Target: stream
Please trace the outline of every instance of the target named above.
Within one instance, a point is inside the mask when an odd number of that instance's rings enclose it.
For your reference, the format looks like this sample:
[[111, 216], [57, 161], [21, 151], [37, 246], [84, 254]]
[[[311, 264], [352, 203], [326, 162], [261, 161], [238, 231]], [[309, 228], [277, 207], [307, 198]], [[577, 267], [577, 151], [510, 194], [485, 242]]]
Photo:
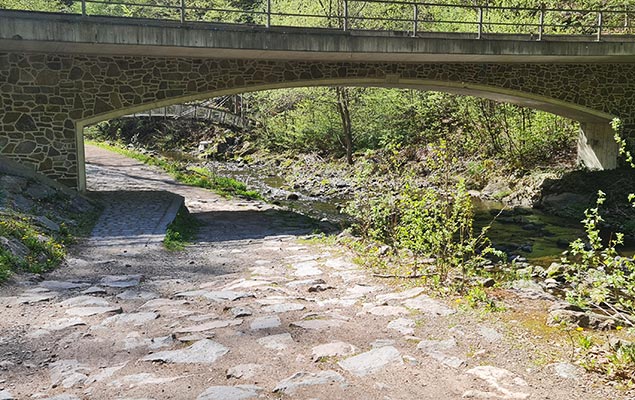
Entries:
[[[510, 208], [498, 201], [489, 201], [473, 198], [475, 213], [474, 229], [476, 233], [486, 226], [492, 224], [487, 235], [495, 247], [506, 252], [512, 258], [520, 257], [538, 265], [548, 266], [551, 262], [559, 260], [563, 251], [567, 250], [569, 242], [585, 235], [581, 222], [569, 219], [546, 214], [537, 209], [523, 208]], [[351, 217], [339, 211], [346, 205], [348, 198], [329, 196], [311, 196], [299, 190], [290, 190], [286, 188], [284, 178], [266, 171], [260, 167], [229, 162], [213, 162], [205, 165], [218, 175], [233, 178], [260, 192], [269, 201], [290, 210], [321, 221], [327, 221], [341, 229], [350, 225], [352, 221]], [[624, 256], [632, 257], [635, 253], [635, 240], [631, 239], [618, 249]]]

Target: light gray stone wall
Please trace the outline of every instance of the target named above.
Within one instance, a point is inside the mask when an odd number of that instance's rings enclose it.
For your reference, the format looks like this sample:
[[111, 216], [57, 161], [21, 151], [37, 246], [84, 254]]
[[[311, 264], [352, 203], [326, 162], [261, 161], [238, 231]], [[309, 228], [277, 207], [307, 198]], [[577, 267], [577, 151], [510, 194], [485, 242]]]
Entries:
[[[256, 88], [296, 86], [314, 83], [358, 84], [365, 82], [381, 86], [414, 86], [413, 82], [445, 82], [452, 85], [455, 92], [461, 92], [461, 84], [472, 87], [487, 87], [518, 92], [580, 106], [622, 118], [628, 132], [635, 127], [635, 64], [557, 64], [383, 63], [345, 63], [209, 59], [156, 57], [59, 55], [16, 53], [0, 53], [0, 152], [70, 186], [78, 185], [76, 125], [111, 117], [118, 110], [128, 110], [146, 105], [150, 109], [159, 102], [164, 104], [217, 93], [238, 92]], [[570, 112], [555, 105], [553, 111]]]

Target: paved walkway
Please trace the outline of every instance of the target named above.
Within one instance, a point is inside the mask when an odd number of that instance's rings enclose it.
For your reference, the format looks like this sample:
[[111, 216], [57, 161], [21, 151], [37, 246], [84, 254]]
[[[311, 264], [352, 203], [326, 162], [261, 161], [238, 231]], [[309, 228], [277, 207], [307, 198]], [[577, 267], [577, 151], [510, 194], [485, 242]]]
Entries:
[[[517, 310], [518, 318], [499, 321], [497, 314], [482, 315], [429, 297], [421, 288], [394, 288], [385, 281], [373, 280], [352, 261], [349, 254], [337, 246], [315, 244], [301, 238], [316, 228], [315, 221], [257, 202], [227, 200], [203, 190], [179, 185], [158, 171], [96, 148], [88, 148], [90, 188], [106, 190], [98, 195], [110, 206], [88, 241], [75, 248], [67, 266], [45, 276], [44, 281], [30, 279], [0, 291], [3, 318], [0, 322], [0, 398], [69, 400], [76, 399], [298, 399], [552, 399], [556, 400], [618, 398], [620, 394], [598, 385], [569, 363], [561, 363], [563, 352], [524, 326], [538, 308]], [[197, 241], [184, 252], [169, 253], [147, 238], [152, 236], [175, 195], [183, 196], [189, 209], [204, 223]]]

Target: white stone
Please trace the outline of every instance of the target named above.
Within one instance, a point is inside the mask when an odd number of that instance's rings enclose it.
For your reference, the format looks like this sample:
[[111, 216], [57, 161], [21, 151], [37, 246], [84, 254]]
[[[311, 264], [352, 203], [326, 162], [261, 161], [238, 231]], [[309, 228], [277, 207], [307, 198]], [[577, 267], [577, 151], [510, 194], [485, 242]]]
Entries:
[[110, 305], [108, 301], [102, 298], [93, 296], [83, 295], [71, 298], [70, 298], [61, 302], [60, 305], [67, 307], [85, 307], [90, 306], [105, 307], [109, 307]]
[[75, 289], [79, 288], [83, 288], [89, 286], [87, 283], [66, 282], [64, 281], [41, 281], [39, 286], [50, 290], [54, 290], [58, 291]]
[[251, 385], [241, 385], [237, 386], [216, 386], [210, 387], [198, 396], [196, 400], [241, 400], [254, 398], [258, 396], [258, 392], [262, 390], [260, 387]]
[[108, 384], [114, 387], [121, 388], [125, 388], [130, 389], [150, 385], [157, 385], [162, 384], [169, 383], [181, 378], [182, 377], [174, 377], [166, 378], [158, 377], [151, 373], [138, 373], [140, 374], [128, 375], [123, 377], [119, 379], [113, 381]]
[[255, 364], [251, 363], [252, 364], [242, 364], [228, 369], [226, 373], [226, 378], [244, 379], [248, 379], [254, 377], [260, 373], [264, 370], [264, 366], [259, 364]]
[[119, 299], [128, 301], [129, 300], [149, 300], [157, 298], [158, 296], [156, 293], [147, 291], [127, 290], [115, 296]]
[[283, 303], [279, 304], [275, 304], [266, 306], [262, 308], [262, 311], [268, 313], [282, 313], [294, 311], [300, 311], [306, 308], [303, 304], [297, 303]]
[[367, 308], [367, 312], [373, 315], [380, 316], [394, 316], [408, 314], [408, 310], [406, 308], [398, 306], [376, 306], [368, 309]]
[[[485, 381], [495, 392], [483, 392], [476, 390], [472, 390], [464, 393], [463, 397], [499, 398], [513, 400], [523, 400], [530, 397], [529, 393], [524, 392], [527, 388], [527, 383], [510, 371], [492, 366], [479, 366], [466, 371], [466, 372], [479, 378]], [[484, 395], [490, 397], [483, 397]]]
[[119, 288], [125, 288], [137, 286], [140, 282], [143, 276], [139, 274], [134, 275], [112, 275], [104, 276], [100, 281], [100, 285], [108, 287]]
[[406, 300], [403, 303], [406, 307], [420, 311], [426, 315], [435, 316], [447, 316], [456, 313], [455, 310], [447, 306], [439, 301], [433, 299], [426, 295], [420, 295], [418, 297]]
[[257, 318], [252, 321], [250, 325], [250, 329], [253, 330], [270, 329], [278, 327], [281, 325], [281, 320], [276, 314], [271, 316], [266, 316]]
[[257, 340], [260, 345], [264, 347], [272, 350], [281, 351], [286, 349], [294, 344], [293, 339], [289, 333], [284, 333], [282, 334], [272, 335], [261, 338]]
[[51, 382], [54, 385], [62, 386], [63, 388], [68, 389], [84, 383], [90, 370], [87, 366], [79, 363], [78, 360], [60, 360], [49, 364], [49, 371]]
[[124, 313], [116, 315], [109, 317], [102, 321], [101, 325], [131, 325], [136, 326], [143, 325], [159, 317], [159, 314], [152, 312], [141, 312], [137, 313]]
[[364, 353], [346, 359], [338, 363], [339, 366], [350, 373], [357, 376], [364, 376], [375, 373], [392, 364], [401, 365], [403, 361], [399, 352], [394, 346], [386, 346], [384, 347], [376, 348]]
[[67, 314], [75, 316], [84, 317], [96, 315], [100, 315], [114, 313], [121, 313], [122, 309], [118, 307], [76, 307], [78, 308], [73, 308], [66, 310]]
[[211, 340], [203, 339], [184, 349], [160, 352], [148, 355], [141, 360], [146, 361], [160, 361], [168, 363], [192, 363], [211, 364], [215, 362], [221, 357], [229, 352], [229, 348]]
[[318, 268], [319, 264], [317, 261], [312, 260], [303, 262], [297, 263], [292, 265], [295, 270], [294, 275], [298, 277], [303, 277], [314, 276], [323, 274], [322, 270]]
[[317, 373], [299, 372], [279, 382], [273, 390], [274, 393], [285, 393], [283, 394], [291, 395], [299, 389], [306, 387], [311, 386], [335, 383], [339, 383], [342, 385], [346, 385], [346, 380], [339, 374], [333, 371], [322, 371]]
[[387, 327], [391, 329], [395, 330], [404, 335], [413, 335], [415, 330], [414, 329], [416, 325], [414, 320], [405, 318], [399, 318], [394, 320], [389, 323]]
[[330, 357], [341, 357], [350, 355], [354, 354], [358, 351], [356, 347], [350, 344], [341, 341], [337, 341], [316, 346], [312, 348], [312, 360], [316, 362], [323, 358]]
[[203, 332], [205, 331], [239, 325], [243, 323], [243, 319], [235, 319], [233, 320], [219, 320], [211, 321], [206, 323], [178, 329], [175, 331], [178, 333], [190, 333]]
[[377, 295], [376, 300], [380, 302], [395, 300], [403, 300], [415, 297], [419, 295], [426, 290], [423, 288], [414, 288], [399, 292], [385, 294]]

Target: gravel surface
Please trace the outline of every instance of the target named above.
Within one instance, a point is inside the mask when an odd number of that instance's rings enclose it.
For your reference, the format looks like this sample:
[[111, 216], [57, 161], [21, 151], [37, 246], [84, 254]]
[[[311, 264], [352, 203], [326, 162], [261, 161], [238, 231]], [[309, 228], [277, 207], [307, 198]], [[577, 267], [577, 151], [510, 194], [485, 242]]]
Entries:
[[[543, 333], [545, 301], [519, 298], [510, 292], [505, 297], [508, 312], [484, 314], [444, 302], [421, 290], [390, 286], [390, 282], [375, 279], [355, 264], [345, 249], [301, 240], [316, 228], [314, 221], [263, 203], [223, 198], [209, 192], [176, 183], [160, 171], [113, 153], [87, 146], [89, 188], [107, 206], [91, 237], [75, 247], [65, 266], [42, 277], [20, 276], [0, 289], [0, 399], [280, 399], [550, 399], [554, 400], [628, 398], [625, 394], [609, 388], [569, 363], [566, 336]], [[183, 252], [168, 252], [161, 248], [158, 227], [167, 207], [180, 195], [189, 209], [203, 224], [198, 239]]]

